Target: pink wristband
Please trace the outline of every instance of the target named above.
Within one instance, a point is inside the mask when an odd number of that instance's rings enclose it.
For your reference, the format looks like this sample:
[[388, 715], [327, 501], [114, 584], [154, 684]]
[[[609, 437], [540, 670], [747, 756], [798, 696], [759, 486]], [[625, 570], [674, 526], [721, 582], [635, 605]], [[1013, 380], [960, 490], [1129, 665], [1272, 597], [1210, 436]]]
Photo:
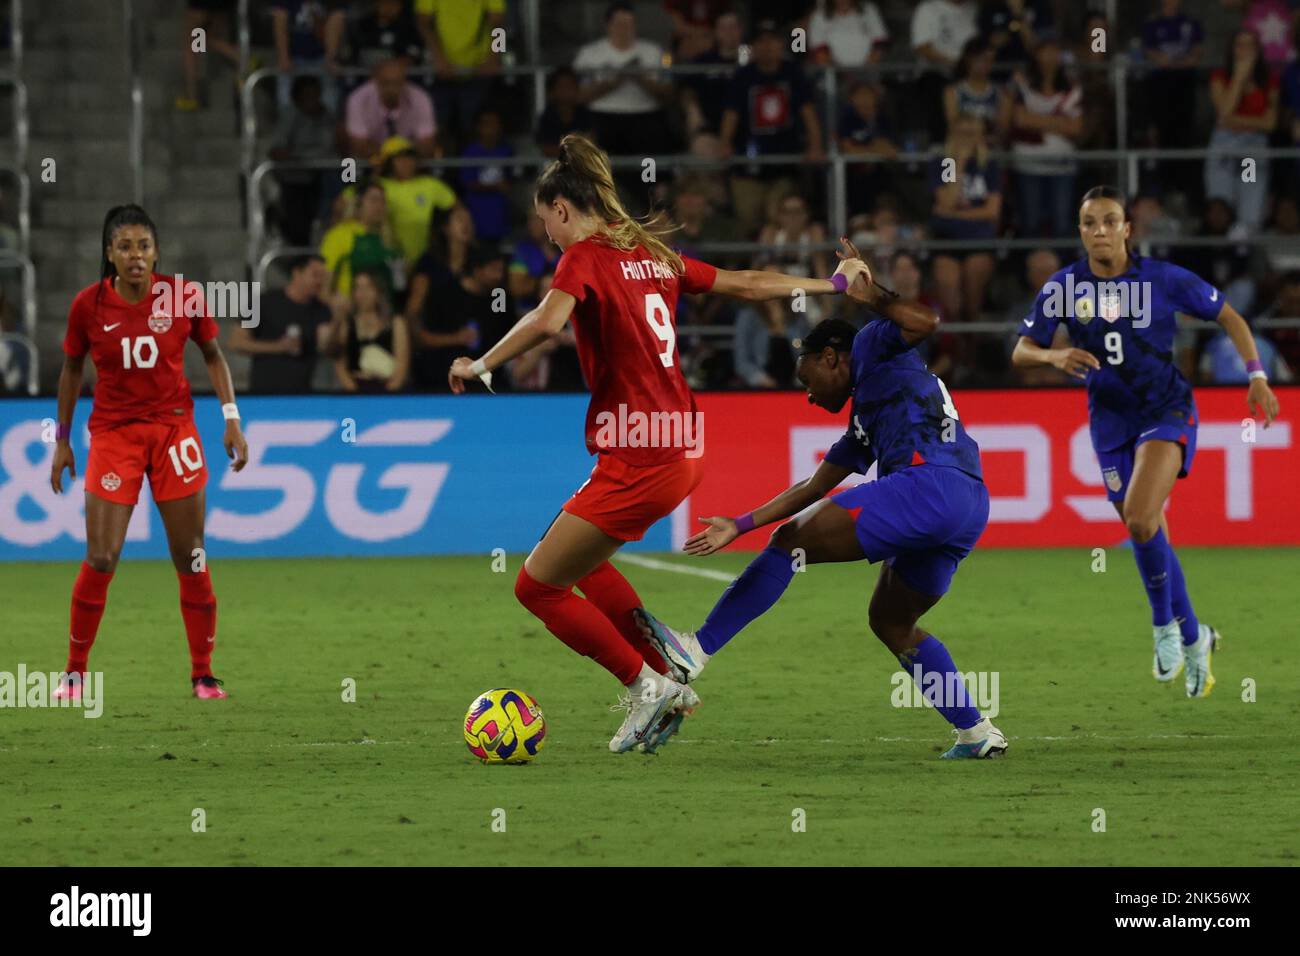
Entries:
[[1262, 361], [1258, 359], [1251, 359], [1246, 361], [1246, 369], [1248, 373], [1265, 372], [1265, 371]]
[[755, 523], [752, 512], [737, 517], [735, 521], [739, 533], [744, 534], [754, 529]]
[[845, 275], [837, 273], [831, 276], [828, 281], [834, 286], [836, 293], [843, 294], [846, 290], [848, 286], [848, 280]]
[[56, 426], [56, 442], [66, 441], [70, 439], [71, 425], [69, 424], [58, 423]]

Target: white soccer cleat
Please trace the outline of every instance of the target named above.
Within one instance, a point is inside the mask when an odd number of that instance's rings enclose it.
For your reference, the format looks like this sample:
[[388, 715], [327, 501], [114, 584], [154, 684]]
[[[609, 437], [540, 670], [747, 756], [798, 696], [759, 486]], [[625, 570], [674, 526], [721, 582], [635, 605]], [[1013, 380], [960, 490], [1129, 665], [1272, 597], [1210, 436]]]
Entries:
[[1189, 698], [1208, 697], [1215, 683], [1211, 668], [1212, 656], [1222, 636], [1211, 626], [1200, 623], [1198, 640], [1193, 644], [1185, 648], [1185, 683], [1186, 693]]
[[1177, 620], [1173, 620], [1164, 626], [1153, 627], [1154, 652], [1153, 675], [1157, 681], [1167, 683], [1175, 679], [1184, 666], [1184, 651], [1180, 628]]
[[621, 753], [634, 749], [650, 740], [664, 718], [678, 703], [684, 690], [683, 686], [670, 678], [650, 672], [650, 676], [642, 676], [627, 688], [627, 693], [610, 709], [628, 711], [621, 726], [609, 743], [610, 752]]
[[969, 729], [953, 731], [957, 736], [957, 743], [941, 755], [941, 759], [990, 759], [1004, 756], [1009, 746], [1007, 739], [1000, 730], [993, 726], [989, 718], [985, 717]]
[[678, 701], [666, 714], [652, 733], [648, 737], [644, 746], [644, 753], [654, 753], [677, 733], [685, 717], [689, 716], [697, 709], [701, 702], [698, 694], [690, 686], [683, 686], [682, 694]]
[[696, 680], [710, 657], [701, 647], [694, 632], [678, 632], [667, 626], [643, 609], [639, 608], [634, 611], [634, 618], [642, 634], [659, 652], [668, 664], [674, 677], [679, 683], [686, 684]]

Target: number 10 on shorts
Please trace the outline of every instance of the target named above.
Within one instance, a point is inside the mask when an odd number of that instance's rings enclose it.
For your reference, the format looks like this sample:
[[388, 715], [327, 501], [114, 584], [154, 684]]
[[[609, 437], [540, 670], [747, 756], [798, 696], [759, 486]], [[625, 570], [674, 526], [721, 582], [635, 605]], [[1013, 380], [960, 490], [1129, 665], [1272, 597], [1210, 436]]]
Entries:
[[201, 449], [196, 438], [191, 436], [184, 439], [168, 448], [168, 452], [177, 476], [184, 476], [187, 470], [192, 473], [200, 470], [203, 466], [202, 454]]

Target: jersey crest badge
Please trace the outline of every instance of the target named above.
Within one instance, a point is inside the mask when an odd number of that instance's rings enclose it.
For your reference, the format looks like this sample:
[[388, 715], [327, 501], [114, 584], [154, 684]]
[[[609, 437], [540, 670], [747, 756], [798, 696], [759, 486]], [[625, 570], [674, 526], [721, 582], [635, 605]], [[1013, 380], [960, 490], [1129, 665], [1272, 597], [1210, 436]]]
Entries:
[[1075, 301], [1075, 316], [1079, 323], [1086, 325], [1094, 318], [1094, 312], [1092, 299], [1088, 296], [1084, 296]]
[[167, 332], [172, 327], [173, 321], [172, 317], [161, 311], [155, 311], [150, 317], [147, 324], [152, 332], [159, 334]]
[[116, 491], [120, 487], [122, 482], [120, 476], [113, 472], [108, 472], [101, 477], [101, 486], [106, 490], [110, 492]]
[[1115, 467], [1103, 469], [1103, 477], [1107, 488], [1112, 492], [1118, 492], [1121, 488], [1123, 483], [1118, 471]]
[[1119, 290], [1098, 292], [1098, 307], [1101, 318], [1109, 323], [1114, 323], [1121, 316], [1121, 294]]

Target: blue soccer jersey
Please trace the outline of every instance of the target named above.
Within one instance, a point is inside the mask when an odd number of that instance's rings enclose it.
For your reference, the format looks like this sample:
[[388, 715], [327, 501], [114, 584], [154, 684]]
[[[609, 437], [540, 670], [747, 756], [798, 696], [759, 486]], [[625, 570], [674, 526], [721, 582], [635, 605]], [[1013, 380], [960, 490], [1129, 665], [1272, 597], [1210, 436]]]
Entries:
[[835, 442], [824, 458], [833, 464], [865, 475], [873, 462], [878, 462], [878, 478], [916, 464], [926, 463], [956, 468], [980, 480], [982, 476], [978, 446], [963, 428], [956, 409], [942, 381], [928, 371], [914, 348], [903, 340], [899, 326], [880, 317], [869, 322], [853, 339], [850, 362], [853, 388], [850, 422], [845, 435]]
[[1174, 412], [1189, 413], [1193, 406], [1191, 387], [1172, 362], [1178, 312], [1209, 321], [1216, 320], [1225, 300], [1217, 288], [1175, 264], [1134, 256], [1125, 274], [1104, 280], [1091, 273], [1086, 256], [1055, 274], [1042, 288], [1018, 332], [1044, 347], [1050, 347], [1056, 329], [1063, 321], [1073, 346], [1091, 352], [1100, 361], [1100, 369], [1087, 371], [1086, 381], [1092, 439], [1097, 451], [1113, 450], [1129, 444], [1154, 423], [1167, 419]]

